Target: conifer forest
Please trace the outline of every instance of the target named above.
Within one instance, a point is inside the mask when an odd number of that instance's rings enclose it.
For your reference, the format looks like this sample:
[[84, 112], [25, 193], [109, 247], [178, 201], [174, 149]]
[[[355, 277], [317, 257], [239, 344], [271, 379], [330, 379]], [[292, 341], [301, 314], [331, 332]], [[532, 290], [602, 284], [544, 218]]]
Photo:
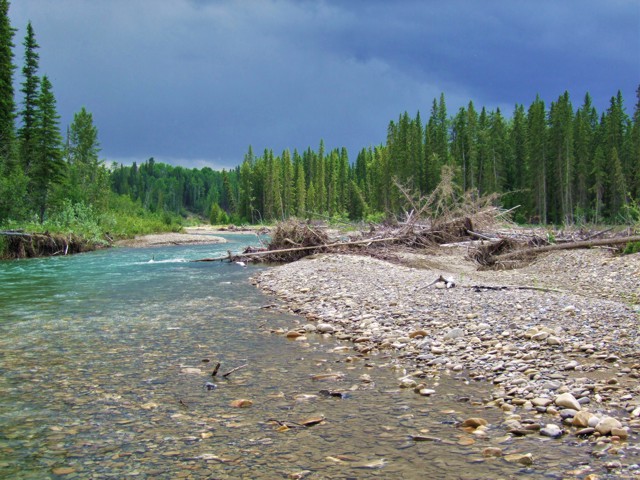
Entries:
[[[191, 169], [143, 159], [130, 165], [115, 164], [101, 158], [98, 131], [91, 113], [83, 107], [76, 113], [70, 126], [61, 126], [51, 80], [39, 71], [39, 45], [31, 23], [22, 44], [22, 66], [16, 66], [14, 30], [8, 18], [9, 0], [0, 0], [0, 226], [30, 221], [43, 223], [53, 218], [88, 217], [103, 231], [116, 231], [113, 218], [126, 214], [152, 217], [167, 225], [194, 214], [215, 223], [268, 223], [292, 217], [367, 220], [403, 215], [408, 206], [403, 190], [427, 196], [439, 182], [443, 167], [452, 170], [458, 192], [481, 196], [495, 193], [501, 207], [512, 210], [514, 220], [524, 223], [553, 224], [624, 223], [638, 216], [640, 193], [640, 86], [633, 103], [627, 105], [620, 92], [613, 92], [606, 111], [597, 111], [588, 92], [574, 98], [566, 90], [549, 104], [537, 96], [507, 112], [469, 103], [455, 112], [448, 111], [444, 93], [434, 100], [426, 116], [416, 104], [416, 114], [405, 112], [388, 122], [385, 141], [349, 154], [345, 148], [327, 147], [321, 138], [316, 146], [291, 150], [254, 152], [250, 145], [236, 167], [229, 170]], [[14, 77], [19, 68], [21, 81], [18, 85]]]

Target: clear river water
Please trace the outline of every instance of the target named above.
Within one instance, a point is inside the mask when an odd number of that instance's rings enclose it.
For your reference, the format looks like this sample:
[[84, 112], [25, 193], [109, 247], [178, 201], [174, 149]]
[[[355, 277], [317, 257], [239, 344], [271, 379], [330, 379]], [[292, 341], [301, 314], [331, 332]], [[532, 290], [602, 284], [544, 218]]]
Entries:
[[[399, 373], [391, 356], [354, 357], [334, 339], [311, 334], [304, 343], [270, 332], [307, 323], [304, 319], [265, 307], [276, 302], [251, 285], [250, 278], [263, 268], [216, 262], [195, 263], [188, 260], [217, 255], [254, 242], [254, 236], [228, 235], [230, 244], [131, 249], [117, 248], [73, 256], [0, 262], [0, 477], [15, 479], [71, 478], [250, 479], [292, 478], [329, 479], [388, 478], [393, 479], [566, 478], [589, 462], [589, 455], [542, 437], [512, 439], [499, 432], [491, 435], [491, 440], [479, 439], [455, 426], [463, 418], [480, 415], [499, 428], [502, 412], [481, 406], [488, 388], [442, 377], [435, 388], [436, 394], [428, 398], [398, 387]], [[484, 458], [483, 448], [497, 445], [509, 453], [532, 452], [536, 460], [532, 467], [511, 463], [502, 458]], [[214, 379], [210, 373], [219, 361], [220, 372]], [[327, 390], [338, 390], [342, 396], [327, 395]], [[226, 378], [220, 375], [241, 366]]]

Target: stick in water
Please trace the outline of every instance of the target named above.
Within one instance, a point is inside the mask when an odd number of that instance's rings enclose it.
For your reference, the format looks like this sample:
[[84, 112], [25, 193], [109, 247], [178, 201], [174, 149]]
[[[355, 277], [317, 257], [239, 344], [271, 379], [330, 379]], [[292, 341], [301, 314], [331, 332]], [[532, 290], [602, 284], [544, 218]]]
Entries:
[[232, 373], [248, 366], [248, 364], [243, 364], [243, 365], [236, 367], [232, 369], [226, 373], [225, 372], [222, 376], [226, 378], [227, 377]]

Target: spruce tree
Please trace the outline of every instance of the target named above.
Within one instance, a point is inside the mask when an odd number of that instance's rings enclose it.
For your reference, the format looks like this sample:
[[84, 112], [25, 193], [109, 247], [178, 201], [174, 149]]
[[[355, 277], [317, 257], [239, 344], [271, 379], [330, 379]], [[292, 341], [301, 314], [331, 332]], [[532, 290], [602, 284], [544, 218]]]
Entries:
[[98, 139], [98, 131], [93, 122], [93, 115], [83, 107], [75, 115], [72, 123], [68, 130], [67, 147], [66, 155], [69, 166], [68, 182], [69, 186], [68, 195], [73, 201], [82, 202], [101, 208], [108, 195], [108, 185], [107, 174], [103, 161], [99, 159], [100, 145]]
[[281, 173], [282, 196], [283, 210], [283, 215], [288, 218], [295, 211], [294, 200], [294, 170], [289, 150], [285, 149], [282, 154], [281, 159], [280, 173]]
[[529, 108], [527, 122], [527, 141], [529, 166], [528, 170], [530, 175], [529, 183], [531, 187], [532, 195], [530, 206], [536, 220], [544, 224], [547, 224], [547, 205], [548, 183], [547, 172], [548, 168], [547, 163], [547, 130], [546, 111], [544, 102], [538, 95]]
[[295, 209], [293, 210], [297, 216], [302, 217], [306, 216], [306, 194], [307, 196], [304, 165], [302, 157], [298, 154], [297, 150], [294, 150], [294, 164], [295, 186]]
[[239, 169], [239, 199], [238, 212], [240, 217], [246, 221], [252, 221], [252, 213], [254, 205], [254, 201], [252, 185], [252, 167], [255, 160], [251, 147], [249, 147], [249, 151]]
[[9, 6], [8, 0], [0, 0], [0, 173], [7, 173], [13, 170], [12, 166], [13, 160], [13, 147], [15, 123], [15, 110], [13, 80], [13, 73], [15, 69], [13, 62], [13, 47], [14, 45], [12, 41], [15, 31], [11, 26], [8, 14]]
[[45, 220], [46, 213], [52, 202], [51, 195], [54, 185], [60, 182], [63, 174], [63, 148], [62, 139], [59, 129], [59, 117], [56, 110], [56, 103], [51, 84], [46, 75], [40, 81], [40, 93], [38, 97], [35, 111], [34, 140], [34, 150], [32, 156], [30, 182], [30, 191], [33, 203], [41, 223]]
[[13, 36], [15, 31], [11, 26], [8, 12], [10, 3], [6, 0], [0, 0], [0, 222], [9, 219], [19, 219], [25, 215], [27, 206], [26, 193], [27, 179], [18, 165], [15, 144], [15, 109], [13, 79], [15, 67], [13, 63]]
[[614, 147], [607, 161], [610, 173], [608, 181], [608, 195], [609, 217], [611, 220], [615, 221], [617, 216], [622, 213], [623, 209], [627, 201], [627, 186], [621, 163], [616, 148]]
[[636, 103], [633, 115], [633, 120], [631, 130], [631, 147], [630, 158], [631, 172], [629, 184], [631, 195], [640, 201], [640, 84], [636, 91]]
[[23, 81], [21, 91], [23, 95], [23, 108], [20, 113], [21, 119], [21, 126], [18, 132], [18, 136], [20, 143], [20, 157], [25, 173], [29, 176], [36, 149], [35, 142], [35, 133], [37, 118], [37, 106], [39, 99], [39, 84], [40, 80], [38, 76], [39, 56], [37, 50], [39, 46], [36, 41], [34, 31], [30, 21], [27, 26], [27, 32], [23, 44], [25, 48], [24, 61], [22, 72], [24, 80]]
[[490, 168], [489, 177], [487, 180], [489, 191], [494, 192], [503, 192], [505, 163], [508, 159], [507, 127], [499, 108], [490, 114], [489, 123], [489, 142]]
[[526, 204], [526, 178], [528, 177], [527, 168], [528, 163], [527, 158], [527, 128], [526, 113], [522, 104], [516, 104], [513, 115], [510, 128], [509, 139], [510, 160], [505, 170], [505, 191], [512, 193], [506, 197], [505, 206], [510, 208], [520, 205], [519, 209], [516, 215], [522, 220], [524, 220], [524, 207]]
[[597, 114], [592, 104], [590, 95], [586, 92], [583, 103], [576, 113], [574, 121], [574, 200], [576, 221], [585, 223], [590, 215], [590, 198], [592, 197], [590, 189], [593, 183], [593, 169], [594, 139], [597, 126]]

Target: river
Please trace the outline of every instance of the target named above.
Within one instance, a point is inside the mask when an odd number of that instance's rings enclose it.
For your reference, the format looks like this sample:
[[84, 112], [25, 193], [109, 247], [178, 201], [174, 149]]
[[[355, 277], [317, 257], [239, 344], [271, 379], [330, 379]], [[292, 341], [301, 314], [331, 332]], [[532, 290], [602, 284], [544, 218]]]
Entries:
[[[588, 456], [568, 458], [561, 448], [551, 458], [528, 467], [481, 455], [488, 442], [455, 426], [463, 418], [481, 416], [498, 425], [503, 415], [499, 410], [482, 407], [487, 388], [442, 377], [436, 384], [436, 394], [427, 398], [397, 387], [400, 374], [392, 356], [355, 357], [336, 340], [311, 334], [306, 341], [289, 340], [271, 331], [305, 324], [305, 320], [267, 307], [275, 301], [261, 294], [249, 281], [262, 267], [244, 267], [231, 263], [193, 263], [188, 260], [212, 256], [252, 243], [255, 236], [229, 235], [230, 244], [186, 246], [146, 249], [119, 248], [72, 256], [0, 262], [0, 477], [13, 479], [72, 478], [185, 478], [189, 479], [264, 478], [356, 479], [369, 478], [419, 479], [532, 478], [563, 478], [567, 471], [587, 462]], [[550, 451], [547, 438], [515, 440], [505, 436], [503, 448], [512, 452]], [[217, 362], [222, 365], [216, 378], [210, 375]], [[224, 379], [221, 374], [242, 366]]]

